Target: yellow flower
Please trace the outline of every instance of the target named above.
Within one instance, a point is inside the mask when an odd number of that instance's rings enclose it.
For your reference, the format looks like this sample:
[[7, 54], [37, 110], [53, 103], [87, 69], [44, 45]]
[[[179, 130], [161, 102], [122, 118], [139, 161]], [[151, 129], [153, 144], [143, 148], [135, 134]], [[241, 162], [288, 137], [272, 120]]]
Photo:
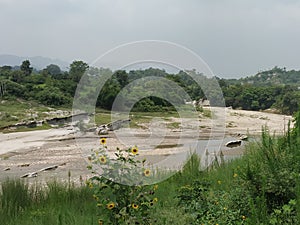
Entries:
[[218, 181], [217, 181], [219, 185], [222, 183], [219, 179]]
[[101, 138], [100, 140], [100, 144], [105, 145], [106, 145], [106, 138]]
[[132, 208], [134, 209], [138, 209], [139, 206], [136, 204], [132, 204]]
[[158, 200], [158, 198], [154, 198], [153, 201], [153, 202], [157, 202]]
[[242, 218], [244, 221], [246, 218], [246, 216], [243, 215]]
[[100, 163], [105, 164], [106, 162], [107, 161], [105, 156], [100, 156], [99, 159]]
[[103, 221], [100, 219], [99, 218], [98, 223], [99, 225], [103, 225]]
[[112, 203], [107, 204], [107, 209], [111, 210], [112, 209], [115, 207], [115, 203], [111, 202]]
[[135, 147], [131, 148], [131, 153], [134, 155], [138, 154], [138, 149], [135, 145]]
[[97, 202], [99, 199], [99, 197], [94, 194], [93, 197]]
[[150, 176], [151, 171], [149, 169], [145, 169], [143, 173], [145, 174], [143, 175], [147, 177]]
[[91, 183], [87, 184], [90, 186], [88, 187], [92, 189], [93, 188], [93, 184]]
[[225, 212], [227, 209], [227, 207], [224, 207]]
[[235, 173], [233, 176], [235, 178], [239, 175]]
[[153, 190], [157, 190], [158, 189], [158, 185], [154, 185]]

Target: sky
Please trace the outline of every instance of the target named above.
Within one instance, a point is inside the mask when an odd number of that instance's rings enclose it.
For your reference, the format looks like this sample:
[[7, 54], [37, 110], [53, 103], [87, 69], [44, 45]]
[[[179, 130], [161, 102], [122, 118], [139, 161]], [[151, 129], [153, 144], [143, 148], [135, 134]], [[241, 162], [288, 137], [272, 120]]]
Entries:
[[275, 66], [284, 67], [288, 69], [300, 69], [299, 55], [300, 51], [300, 0], [188, 0], [48, 0], [0, 0], [0, 54], [11, 54], [21, 56], [42, 56], [61, 59], [70, 62], [74, 60], [83, 60], [89, 63], [116, 46], [131, 42], [145, 40], [160, 40], [172, 42], [184, 46], [199, 55], [207, 64], [216, 76], [227, 78], [236, 78], [255, 74], [260, 71], [270, 69]]

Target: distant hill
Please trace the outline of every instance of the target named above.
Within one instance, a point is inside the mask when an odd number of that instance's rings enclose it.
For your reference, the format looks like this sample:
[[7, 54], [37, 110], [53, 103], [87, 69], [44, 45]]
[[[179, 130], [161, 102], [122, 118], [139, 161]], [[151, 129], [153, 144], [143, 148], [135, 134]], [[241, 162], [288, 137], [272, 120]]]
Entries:
[[257, 73], [256, 75], [251, 76], [244, 78], [239, 79], [240, 82], [245, 84], [246, 83], [252, 84], [257, 86], [276, 85], [289, 85], [296, 86], [300, 87], [300, 71], [298, 71], [292, 70], [288, 71], [284, 68], [274, 67], [273, 69]]
[[23, 61], [27, 59], [31, 62], [32, 67], [33, 67], [38, 70], [44, 69], [47, 66], [51, 64], [55, 64], [59, 66], [63, 71], [67, 71], [70, 63], [64, 61], [59, 59], [53, 59], [45, 57], [38, 56], [32, 57], [25, 57], [12, 55], [2, 54], [4, 55], [0, 55], [0, 66], [7, 65], [14, 67], [15, 66], [20, 66]]

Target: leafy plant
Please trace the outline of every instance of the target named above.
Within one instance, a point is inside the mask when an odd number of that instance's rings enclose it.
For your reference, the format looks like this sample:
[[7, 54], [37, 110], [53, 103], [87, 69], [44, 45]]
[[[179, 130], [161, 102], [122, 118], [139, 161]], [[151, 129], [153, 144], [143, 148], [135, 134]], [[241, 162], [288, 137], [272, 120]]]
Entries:
[[273, 225], [282, 224], [299, 224], [299, 223], [296, 212], [296, 204], [297, 204], [296, 200], [292, 199], [293, 200], [290, 200], [288, 204], [283, 205], [282, 207], [278, 209], [274, 209], [269, 219], [269, 224]]
[[[97, 207], [99, 208], [99, 224], [151, 224], [152, 219], [150, 218], [149, 211], [156, 205], [158, 198], [154, 195], [158, 185], [145, 185], [152, 175], [152, 170], [145, 168], [145, 159], [141, 162], [135, 158], [138, 154], [138, 148], [134, 147], [123, 150], [117, 149], [113, 158], [107, 154], [106, 138], [100, 139], [101, 147], [97, 150], [93, 150], [89, 159], [91, 163], [88, 168], [96, 175], [88, 181], [88, 185], [95, 191], [93, 196], [97, 203]], [[97, 174], [97, 169], [101, 172]], [[137, 180], [138, 184], [134, 184]]]

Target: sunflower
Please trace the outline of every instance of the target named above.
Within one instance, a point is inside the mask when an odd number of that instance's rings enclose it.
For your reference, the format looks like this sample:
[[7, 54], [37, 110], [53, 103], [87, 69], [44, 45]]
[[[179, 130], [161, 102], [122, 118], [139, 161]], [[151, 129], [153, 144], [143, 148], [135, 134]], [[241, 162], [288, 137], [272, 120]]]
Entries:
[[145, 169], [143, 173], [145, 174], [143, 175], [147, 177], [150, 176], [151, 172], [149, 169]]
[[106, 145], [106, 138], [101, 138], [100, 140], [100, 144], [105, 145]]
[[137, 147], [133, 147], [132, 149], [131, 147], [131, 153], [134, 155], [138, 154], [138, 148]]
[[133, 209], [138, 209], [139, 206], [138, 205], [133, 203], [132, 206]]
[[93, 197], [96, 201], [99, 201], [99, 197], [94, 194]]
[[111, 202], [112, 203], [107, 204], [107, 209], [111, 210], [112, 209], [115, 207], [115, 203]]
[[100, 156], [99, 159], [100, 163], [105, 164], [107, 161], [106, 157], [104, 156]]

